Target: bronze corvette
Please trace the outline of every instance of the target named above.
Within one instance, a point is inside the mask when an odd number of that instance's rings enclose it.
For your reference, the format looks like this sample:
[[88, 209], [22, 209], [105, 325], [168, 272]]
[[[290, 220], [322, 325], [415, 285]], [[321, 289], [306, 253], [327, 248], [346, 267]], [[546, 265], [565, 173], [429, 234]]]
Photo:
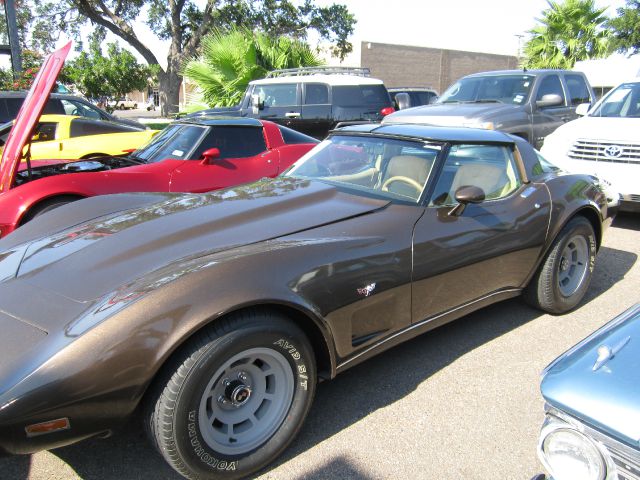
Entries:
[[152, 441], [169, 464], [187, 478], [227, 479], [245, 476], [265, 466], [285, 449], [300, 428], [311, 405], [318, 378], [328, 379], [377, 353], [491, 303], [523, 294], [528, 302], [548, 312], [561, 313], [576, 307], [587, 289], [604, 229], [612, 221], [606, 196], [595, 177], [563, 173], [543, 159], [524, 140], [494, 131], [402, 125], [357, 125], [336, 130], [281, 177], [207, 194], [141, 193], [91, 197], [48, 212], [0, 241], [0, 452], [22, 454], [60, 446], [112, 431], [141, 406]]

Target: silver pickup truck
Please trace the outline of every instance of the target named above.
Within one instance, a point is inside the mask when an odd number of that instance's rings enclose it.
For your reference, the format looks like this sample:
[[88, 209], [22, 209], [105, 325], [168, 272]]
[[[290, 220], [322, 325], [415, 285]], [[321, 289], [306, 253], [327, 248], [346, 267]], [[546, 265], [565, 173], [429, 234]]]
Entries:
[[583, 73], [563, 70], [509, 70], [477, 73], [462, 78], [449, 87], [434, 104], [400, 110], [383, 118], [383, 124], [402, 123], [414, 123], [449, 126], [466, 126], [500, 130], [522, 137], [538, 149], [542, 146], [544, 138], [562, 124], [576, 118], [576, 109], [579, 104], [595, 102], [595, 95]]

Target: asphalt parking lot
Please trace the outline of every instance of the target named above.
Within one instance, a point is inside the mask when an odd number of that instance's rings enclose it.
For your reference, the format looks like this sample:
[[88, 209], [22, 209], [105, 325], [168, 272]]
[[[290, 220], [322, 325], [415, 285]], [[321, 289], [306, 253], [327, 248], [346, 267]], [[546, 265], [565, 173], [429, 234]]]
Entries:
[[[543, 404], [538, 387], [540, 373], [546, 364], [570, 346], [640, 299], [640, 215], [618, 217], [612, 228], [607, 231], [603, 247], [599, 254], [590, 290], [580, 308], [564, 316], [544, 315], [515, 299], [482, 310], [395, 348], [320, 385], [312, 411], [300, 435], [274, 466], [260, 475], [259, 479], [363, 479], [411, 478], [448, 480], [494, 479], [527, 480], [542, 470], [535, 453], [538, 430], [543, 418]], [[9, 480], [65, 480], [180, 479], [148, 444], [138, 423], [133, 422], [126, 430], [106, 440], [92, 440], [76, 445], [34, 455], [0, 459], [0, 478]]]

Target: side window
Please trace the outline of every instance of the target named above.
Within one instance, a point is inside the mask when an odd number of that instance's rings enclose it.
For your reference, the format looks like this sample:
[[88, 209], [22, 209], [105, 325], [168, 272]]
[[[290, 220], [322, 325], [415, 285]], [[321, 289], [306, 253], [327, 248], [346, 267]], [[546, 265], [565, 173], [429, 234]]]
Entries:
[[265, 108], [271, 107], [288, 106], [292, 106], [297, 104], [297, 84], [292, 84], [259, 85], [255, 87], [254, 93], [259, 95], [260, 100], [264, 105]]
[[37, 125], [32, 140], [34, 143], [38, 142], [51, 141], [55, 140], [56, 136], [57, 123], [51, 122], [42, 122]]
[[304, 102], [306, 105], [329, 104], [329, 99], [328, 86], [325, 84], [305, 84], [305, 97]]
[[74, 115], [81, 116], [89, 118], [98, 119], [102, 119], [102, 116], [99, 111], [91, 109], [91, 108], [79, 102], [71, 100], [61, 99], [66, 115]]
[[65, 114], [64, 108], [60, 100], [54, 98], [50, 98], [46, 104], [42, 114]]
[[541, 100], [544, 95], [552, 94], [556, 94], [560, 96], [563, 100], [564, 105], [564, 93], [562, 87], [561, 81], [557, 75], [550, 75], [543, 79], [538, 89], [536, 100]]
[[589, 93], [589, 89], [583, 77], [579, 75], [566, 74], [565, 79], [569, 91], [570, 103], [571, 105], [576, 106], [585, 103], [590, 103], [591, 101]]
[[138, 131], [134, 128], [133, 128], [117, 124], [112, 124], [100, 122], [94, 120], [82, 118], [72, 119], [70, 126], [70, 137], [78, 137], [90, 135], [95, 135], [115, 133], [129, 132]]
[[456, 205], [455, 193], [461, 186], [476, 186], [484, 190], [486, 200], [495, 200], [509, 196], [521, 185], [512, 151], [509, 147], [493, 145], [452, 145], [448, 156], [435, 188], [431, 201], [430, 206]]
[[197, 159], [201, 158], [203, 152], [211, 148], [218, 148], [220, 151], [220, 159], [231, 158], [241, 158], [252, 157], [266, 151], [266, 145], [262, 128], [252, 127], [224, 126], [211, 127], [209, 132], [200, 145], [193, 154], [193, 158]]

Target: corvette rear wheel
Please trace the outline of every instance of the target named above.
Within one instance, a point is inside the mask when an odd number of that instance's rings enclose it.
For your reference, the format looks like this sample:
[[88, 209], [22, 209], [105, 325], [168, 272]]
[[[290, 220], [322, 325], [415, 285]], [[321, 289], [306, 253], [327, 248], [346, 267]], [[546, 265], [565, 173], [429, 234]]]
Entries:
[[312, 348], [302, 331], [287, 319], [274, 313], [254, 311], [221, 322], [205, 331], [190, 343], [168, 368], [166, 380], [161, 383], [149, 407], [149, 425], [152, 439], [168, 463], [188, 479], [231, 479], [243, 477], [263, 467], [277, 457], [291, 441], [300, 428], [313, 400], [316, 380], [315, 363]]
[[584, 296], [591, 280], [597, 249], [594, 231], [589, 221], [583, 217], [575, 217], [565, 226], [557, 237], [539, 269], [525, 290], [524, 295], [525, 300], [532, 305], [545, 311], [556, 314], [563, 313], [575, 308]]

